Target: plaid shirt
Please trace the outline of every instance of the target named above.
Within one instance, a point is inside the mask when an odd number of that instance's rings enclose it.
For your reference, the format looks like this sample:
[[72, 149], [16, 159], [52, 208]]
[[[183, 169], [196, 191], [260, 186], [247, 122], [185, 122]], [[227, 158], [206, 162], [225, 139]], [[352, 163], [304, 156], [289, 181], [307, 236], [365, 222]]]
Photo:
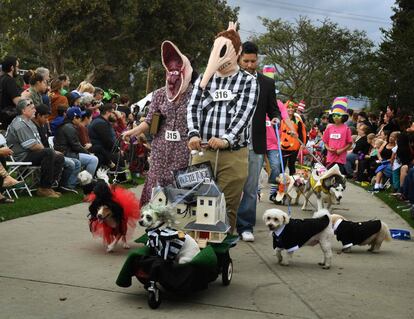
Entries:
[[[195, 83], [194, 88], [187, 109], [187, 120], [190, 138], [195, 135], [201, 137], [203, 143], [208, 142], [210, 138], [214, 137], [221, 138], [228, 140], [232, 149], [246, 146], [249, 142], [249, 128], [252, 116], [257, 103], [259, 90], [256, 78], [243, 70], [240, 70], [232, 76], [223, 78], [215, 75], [209, 81], [204, 91], [199, 86], [202, 76], [201, 74]], [[213, 97], [217, 89], [222, 89], [231, 91], [232, 95], [232, 99], [221, 101], [214, 101]]]

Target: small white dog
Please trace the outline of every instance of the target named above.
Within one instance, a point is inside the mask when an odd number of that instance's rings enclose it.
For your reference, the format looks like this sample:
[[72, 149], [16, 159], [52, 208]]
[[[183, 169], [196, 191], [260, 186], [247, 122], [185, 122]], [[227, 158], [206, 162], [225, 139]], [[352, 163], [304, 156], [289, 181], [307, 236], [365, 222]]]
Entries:
[[354, 222], [346, 220], [343, 216], [336, 214], [332, 214], [331, 217], [332, 224], [337, 240], [342, 242], [343, 245], [342, 252], [350, 252], [352, 245], [370, 245], [369, 252], [378, 252], [383, 241], [391, 241], [391, 237], [388, 225], [379, 220], [373, 220], [362, 222]]
[[309, 199], [312, 194], [315, 194], [317, 198], [317, 206], [318, 210], [324, 208], [323, 202], [327, 203], [326, 209], [330, 209], [335, 199], [335, 203], [340, 203], [344, 192], [346, 188], [346, 180], [340, 172], [338, 165], [335, 165], [328, 170], [322, 172], [322, 173], [318, 171], [322, 165], [316, 164], [308, 181], [306, 184], [304, 193], [305, 195], [305, 200], [301, 210], [306, 210]]
[[289, 217], [288, 214], [279, 209], [269, 209], [264, 212], [263, 219], [266, 225], [272, 233], [273, 239], [273, 247], [276, 252], [279, 264], [287, 266], [294, 252], [302, 246], [313, 246], [319, 243], [324, 256], [323, 261], [319, 264], [324, 269], [330, 269], [332, 254], [331, 242], [333, 235], [333, 230], [331, 224], [331, 219], [328, 210], [324, 209], [315, 212], [313, 218], [305, 219], [294, 219]]
[[148, 245], [153, 248], [154, 248], [158, 255], [159, 255], [165, 259], [172, 259], [180, 264], [189, 263], [200, 251], [197, 242], [189, 235], [170, 227], [175, 224], [175, 219], [171, 207], [152, 204], [148, 204], [141, 209], [141, 217], [139, 221], [140, 226], [145, 227], [149, 238]]

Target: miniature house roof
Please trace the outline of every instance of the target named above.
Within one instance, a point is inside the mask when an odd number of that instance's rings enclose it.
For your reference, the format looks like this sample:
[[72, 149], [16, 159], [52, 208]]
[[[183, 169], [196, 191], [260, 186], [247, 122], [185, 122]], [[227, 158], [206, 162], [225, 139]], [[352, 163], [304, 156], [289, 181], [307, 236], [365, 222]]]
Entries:
[[216, 232], [222, 233], [226, 233], [230, 228], [230, 226], [226, 224], [221, 221], [219, 221], [214, 225], [197, 223], [194, 221], [189, 223], [184, 227], [185, 230], [196, 231]]
[[169, 203], [174, 203], [174, 202], [186, 204], [192, 204], [196, 202], [195, 193], [196, 192], [190, 192], [189, 194], [189, 191], [184, 189], [179, 189], [172, 187], [165, 187], [164, 189], [164, 193], [167, 198]]
[[221, 192], [215, 183], [204, 183], [197, 189], [196, 196], [219, 197], [221, 194]]

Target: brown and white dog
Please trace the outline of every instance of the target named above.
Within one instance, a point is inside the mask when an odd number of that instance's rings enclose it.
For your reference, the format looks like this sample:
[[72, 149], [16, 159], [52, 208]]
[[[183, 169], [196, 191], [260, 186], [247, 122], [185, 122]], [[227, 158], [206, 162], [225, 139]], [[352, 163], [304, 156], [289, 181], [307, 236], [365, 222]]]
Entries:
[[287, 266], [292, 258], [293, 252], [303, 246], [312, 246], [319, 244], [324, 256], [323, 261], [319, 264], [324, 269], [329, 269], [331, 265], [332, 252], [331, 243], [333, 232], [331, 225], [330, 215], [327, 209], [322, 209], [314, 213], [313, 218], [305, 219], [294, 219], [289, 217], [288, 214], [279, 209], [267, 209], [263, 216], [263, 219], [266, 225], [272, 233], [273, 241], [273, 247], [275, 250], [278, 261], [281, 265]]
[[138, 201], [133, 193], [127, 190], [117, 186], [109, 185], [103, 180], [98, 180], [92, 192], [87, 198], [91, 203], [89, 207], [89, 228], [94, 237], [102, 237], [107, 252], [112, 252], [116, 244], [122, 239], [123, 244], [123, 248], [128, 249], [127, 239], [131, 237], [135, 228], [140, 215], [140, 206]]
[[336, 214], [332, 214], [331, 217], [332, 226], [337, 240], [342, 242], [343, 247], [342, 252], [349, 252], [352, 246], [357, 245], [363, 246], [364, 245], [370, 245], [369, 252], [378, 252], [383, 241], [391, 241], [391, 237], [389, 229], [386, 223], [385, 223], [380, 220], [373, 220], [361, 222], [354, 222], [346, 220], [343, 216]]

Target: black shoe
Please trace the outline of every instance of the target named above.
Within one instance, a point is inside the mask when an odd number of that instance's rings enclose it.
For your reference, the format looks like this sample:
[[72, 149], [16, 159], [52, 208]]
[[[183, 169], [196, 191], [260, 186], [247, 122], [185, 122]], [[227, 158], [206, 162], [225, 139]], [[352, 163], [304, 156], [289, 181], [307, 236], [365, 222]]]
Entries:
[[78, 191], [76, 189], [68, 187], [69, 186], [60, 186], [58, 189], [59, 191], [67, 193], [71, 192], [72, 193], [78, 194]]

